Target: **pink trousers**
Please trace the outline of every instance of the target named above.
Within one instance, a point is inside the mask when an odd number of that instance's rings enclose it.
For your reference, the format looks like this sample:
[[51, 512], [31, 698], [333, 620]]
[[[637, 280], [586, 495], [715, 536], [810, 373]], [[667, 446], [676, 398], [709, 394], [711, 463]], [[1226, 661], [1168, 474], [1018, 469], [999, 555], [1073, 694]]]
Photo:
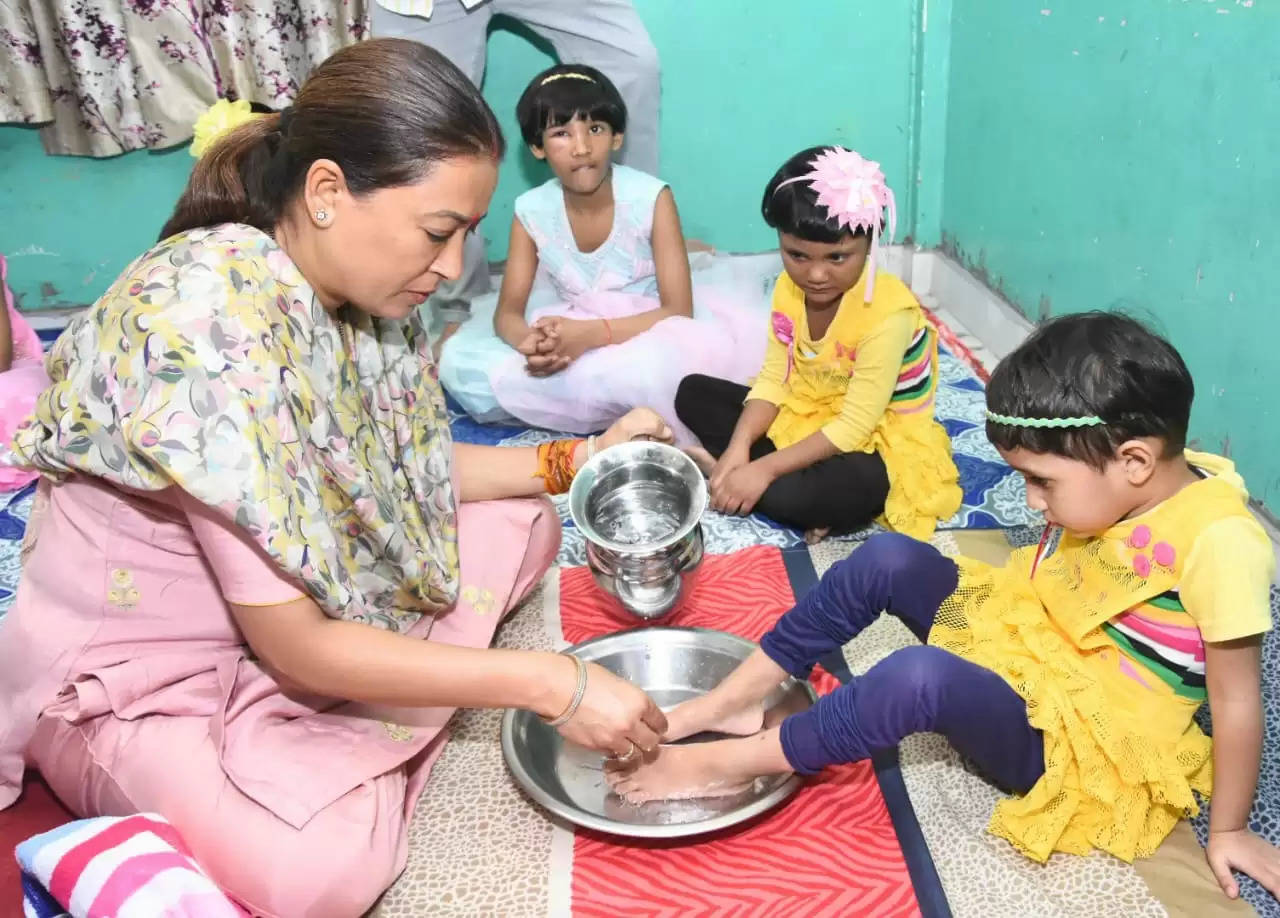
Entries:
[[[108, 698], [109, 712], [85, 717], [97, 694], [115, 692], [109, 667], [76, 684], [78, 714], [72, 715], [56, 702], [39, 718], [25, 753], [68, 807], [80, 815], [122, 815], [140, 811], [162, 813], [184, 838], [200, 864], [221, 887], [256, 914], [286, 918], [359, 916], [368, 910], [403, 870], [407, 857], [406, 829], [433, 763], [444, 747], [451, 709], [415, 709], [392, 722], [375, 720], [367, 742], [370, 757], [393, 755], [376, 747], [428, 740], [407, 760], [354, 786], [329, 803], [308, 810], [305, 818], [284, 818], [241, 788], [255, 785], [228, 776], [231, 717], [219, 730], [216, 718], [146, 712], [164, 709], [165, 677], [154, 675], [154, 685], [138, 690], [142, 706]], [[438, 618], [430, 628], [431, 641], [487, 647], [501, 618], [533, 589], [553, 562], [560, 540], [559, 519], [547, 501], [501, 501], [460, 507], [459, 534], [463, 584], [471, 605]], [[241, 730], [234, 754], [260, 768], [278, 763], [283, 771], [323, 784], [332, 738], [324, 736], [324, 717], [345, 717], [332, 712], [311, 717], [315, 743], [267, 718]], [[516, 552], [491, 593], [467, 559], [501, 554], [503, 547]], [[259, 700], [276, 689], [267, 683], [255, 689]], [[360, 753], [336, 750], [344, 762]], [[521, 533], [501, 531], [520, 523]], [[281, 799], [282, 790], [274, 787], [272, 800]], [[150, 586], [139, 581], [144, 600]]]

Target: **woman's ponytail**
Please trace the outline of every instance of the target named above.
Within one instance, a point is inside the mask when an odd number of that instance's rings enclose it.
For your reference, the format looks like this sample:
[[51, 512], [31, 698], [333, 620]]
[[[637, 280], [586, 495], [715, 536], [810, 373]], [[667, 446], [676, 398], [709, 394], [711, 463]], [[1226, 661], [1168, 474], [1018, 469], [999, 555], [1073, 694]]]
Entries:
[[280, 143], [280, 114], [267, 114], [249, 120], [220, 137], [196, 162], [185, 189], [160, 234], [160, 240], [191, 229], [226, 223], [247, 224], [270, 233], [278, 217], [285, 189], [273, 188], [271, 172], [282, 172], [271, 167]]

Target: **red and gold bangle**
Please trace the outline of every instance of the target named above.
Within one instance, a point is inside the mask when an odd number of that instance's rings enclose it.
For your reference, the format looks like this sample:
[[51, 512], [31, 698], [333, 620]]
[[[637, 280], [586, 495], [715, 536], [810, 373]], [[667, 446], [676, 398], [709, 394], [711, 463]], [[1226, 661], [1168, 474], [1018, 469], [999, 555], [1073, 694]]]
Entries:
[[535, 476], [543, 479], [546, 492], [552, 495], [567, 493], [576, 473], [574, 466], [574, 455], [577, 448], [583, 441], [579, 439], [546, 441], [537, 447], [538, 466]]
[[607, 336], [607, 345], [611, 345], [614, 344], [614, 338], [610, 323], [607, 319], [601, 319], [601, 320], [605, 328]]

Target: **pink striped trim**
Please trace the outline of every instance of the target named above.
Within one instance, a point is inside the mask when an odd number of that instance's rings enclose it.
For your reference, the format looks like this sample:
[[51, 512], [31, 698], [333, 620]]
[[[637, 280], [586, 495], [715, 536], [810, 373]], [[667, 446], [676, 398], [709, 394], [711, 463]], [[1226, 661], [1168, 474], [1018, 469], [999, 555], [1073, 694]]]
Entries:
[[93, 901], [88, 914], [97, 915], [114, 915], [129, 897], [144, 889], [153, 878], [163, 871], [175, 868], [195, 873], [195, 869], [191, 861], [177, 851], [159, 851], [136, 856], [120, 863], [106, 880]]
[[926, 353], [916, 364], [900, 373], [899, 378], [899, 382], [911, 380], [919, 377], [927, 371], [931, 363], [930, 355]]
[[1198, 628], [1192, 627], [1168, 625], [1152, 621], [1133, 611], [1129, 611], [1116, 617], [1114, 623], [1130, 629], [1160, 645], [1184, 653], [1193, 654], [1198, 663], [1204, 660], [1204, 647], [1203, 640]]
[[124, 842], [141, 832], [151, 832], [182, 854], [189, 854], [187, 847], [173, 827], [166, 822], [156, 821], [140, 813], [120, 820], [105, 828], [68, 851], [61, 857], [51, 873], [47, 889], [58, 902], [69, 902], [76, 885], [88, 864], [97, 855]]

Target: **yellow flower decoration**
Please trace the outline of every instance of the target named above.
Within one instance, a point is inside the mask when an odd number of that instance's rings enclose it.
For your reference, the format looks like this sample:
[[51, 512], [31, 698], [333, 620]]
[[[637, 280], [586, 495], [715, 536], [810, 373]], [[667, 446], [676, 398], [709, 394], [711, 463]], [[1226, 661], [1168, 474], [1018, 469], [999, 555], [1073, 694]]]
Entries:
[[247, 100], [229, 101], [225, 99], [219, 99], [195, 122], [193, 142], [190, 147], [190, 154], [197, 159], [203, 156], [221, 136], [241, 125], [262, 115], [252, 112], [250, 104]]
[[474, 613], [483, 616], [493, 612], [496, 606], [495, 596], [489, 589], [481, 589], [472, 585], [467, 585], [461, 590], [460, 597], [463, 602], [470, 605]]
[[413, 731], [405, 726], [388, 721], [383, 721], [382, 724], [385, 731], [390, 739], [396, 742], [403, 743], [411, 741], [414, 737]]

